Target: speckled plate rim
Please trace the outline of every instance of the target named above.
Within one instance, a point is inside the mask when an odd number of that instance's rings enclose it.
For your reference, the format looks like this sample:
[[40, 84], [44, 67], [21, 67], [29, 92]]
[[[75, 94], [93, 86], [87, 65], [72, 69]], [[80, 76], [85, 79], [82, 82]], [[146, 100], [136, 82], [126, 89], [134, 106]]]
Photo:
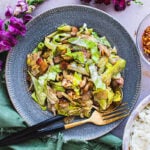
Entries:
[[[31, 21], [27, 23], [27, 31], [32, 25], [32, 24], [36, 19], [41, 17], [46, 14], [51, 12], [58, 11], [60, 9], [62, 9], [68, 7], [81, 7], [89, 9], [93, 9], [94, 10], [98, 13], [102, 13], [109, 17], [114, 21], [123, 29], [124, 29], [124, 32], [132, 42], [135, 46], [135, 42], [134, 44], [133, 40], [130, 35], [120, 23], [109, 14], [103, 11], [96, 8], [90, 7], [92, 6], [78, 5], [73, 4], [71, 5], [64, 5], [60, 7], [58, 7], [48, 10], [33, 18]], [[11, 100], [13, 105], [16, 110], [29, 126], [34, 124], [33, 121], [30, 120], [22, 111], [13, 100], [15, 96], [13, 94], [11, 91], [11, 86], [9, 84], [9, 75], [7, 74], [5, 74], [6, 84], [8, 90], [9, 96]], [[136, 103], [140, 93], [141, 87], [141, 63], [138, 51], [137, 52], [137, 59], [139, 60], [137, 65], [139, 70], [138, 83], [135, 88], [136, 90], [136, 92], [132, 100], [134, 104], [130, 109], [130, 113], [131, 112], [133, 108]], [[109, 128], [105, 133], [104, 131], [102, 135], [92, 136], [85, 140], [92, 140], [99, 137], [104, 135], [108, 133], [119, 125], [124, 119], [117, 121], [117, 124], [114, 125], [113, 128]], [[11, 52], [9, 52], [6, 63], [5, 68], [6, 68], [6, 72], [8, 72], [9, 61], [8, 61], [11, 54]]]
[[129, 150], [130, 135], [131, 127], [132, 129], [133, 122], [140, 112], [149, 104], [150, 104], [150, 95], [149, 95], [145, 97], [137, 106], [133, 111], [130, 116], [127, 122], [124, 130], [123, 141], [122, 149], [125, 150]]

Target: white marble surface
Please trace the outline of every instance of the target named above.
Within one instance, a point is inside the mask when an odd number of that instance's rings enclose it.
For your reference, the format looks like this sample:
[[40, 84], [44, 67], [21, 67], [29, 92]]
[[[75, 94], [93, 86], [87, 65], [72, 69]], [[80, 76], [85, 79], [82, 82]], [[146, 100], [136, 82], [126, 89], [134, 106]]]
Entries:
[[[133, 4], [125, 9], [124, 11], [118, 12], [114, 11], [113, 6], [109, 5], [109, 6], [102, 5], [96, 4], [98, 5], [92, 4], [90, 5], [97, 8], [103, 10], [111, 15], [117, 20], [121, 23], [131, 36], [133, 38], [134, 42], [136, 38], [135, 33], [137, 29], [139, 24], [144, 17], [148, 14], [150, 13], [150, 0], [141, 0], [144, 4], [145, 5], [141, 6]], [[146, 96], [150, 94], [150, 66], [148, 66], [141, 58], [142, 68], [142, 75], [141, 88], [141, 92], [137, 104]], [[80, 0], [57, 0], [46, 0], [44, 3], [39, 6], [38, 7], [33, 13], [33, 16], [35, 16], [45, 11], [59, 6], [71, 4], [81, 4]], [[7, 5], [15, 6], [13, 5], [18, 1], [16, 0], [0, 0], [0, 17], [3, 18], [4, 16], [4, 11]], [[117, 128], [112, 131], [114, 134], [122, 138], [124, 127], [127, 119], [121, 123]]]

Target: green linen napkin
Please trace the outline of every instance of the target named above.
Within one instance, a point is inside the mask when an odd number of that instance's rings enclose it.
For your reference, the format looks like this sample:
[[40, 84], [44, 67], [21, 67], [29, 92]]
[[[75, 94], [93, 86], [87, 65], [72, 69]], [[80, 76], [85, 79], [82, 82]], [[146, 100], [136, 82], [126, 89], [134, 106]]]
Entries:
[[[72, 140], [65, 142], [63, 140], [63, 134], [59, 133], [56, 139], [52, 138], [41, 138], [28, 141], [17, 145], [13, 145], [6, 147], [0, 147], [0, 150], [94, 150], [121, 150], [121, 146], [122, 142], [121, 139], [118, 138], [110, 134], [108, 134], [102, 137], [90, 141]], [[0, 138], [2, 138], [12, 133], [17, 131], [19, 129], [24, 128], [27, 126], [23, 119], [20, 116], [15, 110], [12, 105], [9, 98], [6, 88], [3, 72], [1, 70], [0, 75]]]

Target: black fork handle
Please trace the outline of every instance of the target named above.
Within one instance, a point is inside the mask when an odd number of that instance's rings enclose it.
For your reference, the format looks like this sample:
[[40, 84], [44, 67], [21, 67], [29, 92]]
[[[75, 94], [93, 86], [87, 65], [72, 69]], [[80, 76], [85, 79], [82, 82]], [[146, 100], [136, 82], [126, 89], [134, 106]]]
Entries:
[[6, 140], [8, 142], [14, 139], [18, 139], [20, 137], [24, 136], [28, 134], [34, 133], [34, 132], [46, 127], [52, 123], [53, 123], [64, 118], [64, 116], [55, 116], [51, 118], [41, 122], [30, 127], [28, 127], [25, 129], [18, 132], [12, 134], [1, 140], [0, 139], [0, 143], [5, 143]]
[[0, 141], [0, 147], [5, 146], [16, 144], [18, 144], [26, 141], [29, 140], [41, 137], [49, 134], [53, 134], [53, 133], [61, 131], [65, 129], [64, 125], [62, 123], [61, 125], [53, 127], [53, 128], [43, 130], [39, 131], [35, 131], [31, 133], [25, 135], [18, 138], [14, 138], [14, 139], [12, 138], [8, 140], [2, 141]]

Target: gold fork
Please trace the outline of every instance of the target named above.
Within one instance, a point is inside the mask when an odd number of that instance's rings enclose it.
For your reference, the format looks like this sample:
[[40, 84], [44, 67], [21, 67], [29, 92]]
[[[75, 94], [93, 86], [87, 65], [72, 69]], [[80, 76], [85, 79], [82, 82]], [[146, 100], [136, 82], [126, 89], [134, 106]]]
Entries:
[[121, 119], [124, 118], [129, 115], [129, 111], [127, 107], [127, 103], [122, 103], [121, 105], [115, 108], [114, 107], [110, 107], [105, 113], [105, 111], [103, 112], [99, 112], [96, 110], [93, 112], [90, 118], [86, 119], [76, 122], [75, 122], [68, 124], [64, 125], [65, 129], [67, 129], [82, 125], [82, 124], [91, 123], [95, 124], [96, 125], [100, 125], [98, 126], [109, 124], [116, 121]]
[[46, 135], [51, 134], [55, 132], [62, 131], [62, 130], [71, 128], [87, 123], [92, 123], [96, 125], [105, 125], [113, 122], [123, 118], [127, 116], [129, 114], [129, 110], [127, 108], [127, 104], [125, 103], [121, 104], [116, 107], [112, 106], [108, 108], [108, 110], [103, 112], [99, 112], [96, 110], [93, 112], [90, 118], [68, 124], [59, 124], [53, 127], [51, 127], [47, 129], [44, 128], [50, 125], [50, 124], [60, 120], [64, 118], [64, 116], [55, 116], [51, 118], [34, 125], [18, 132], [11, 135], [1, 140], [0, 141], [0, 146], [4, 146], [8, 145], [17, 144], [25, 141], [31, 139], [41, 137]]

